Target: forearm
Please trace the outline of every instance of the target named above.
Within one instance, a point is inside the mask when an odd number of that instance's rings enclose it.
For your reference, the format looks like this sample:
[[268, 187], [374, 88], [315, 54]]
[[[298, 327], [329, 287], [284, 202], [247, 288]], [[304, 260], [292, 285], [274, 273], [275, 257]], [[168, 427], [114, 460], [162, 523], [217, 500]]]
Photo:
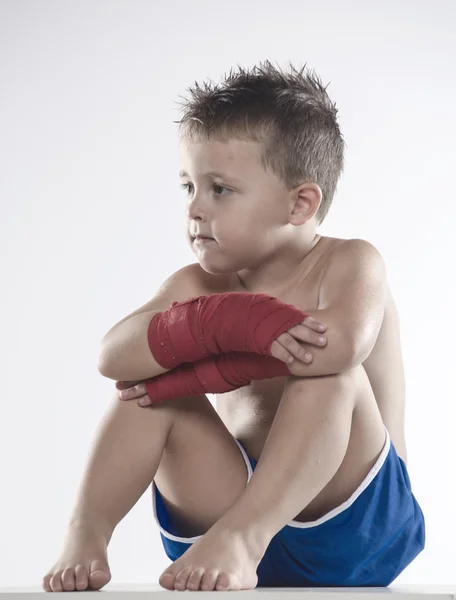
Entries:
[[135, 315], [120, 324], [108, 332], [101, 342], [98, 366], [99, 372], [106, 377], [118, 381], [133, 381], [142, 380], [160, 375], [168, 371], [156, 361], [149, 347], [147, 335], [148, 327], [152, 318], [158, 311], [150, 311]]
[[322, 376], [336, 374], [355, 367], [364, 362], [371, 352], [376, 336], [373, 338], [367, 331], [361, 335], [355, 323], [344, 323], [343, 318], [334, 309], [306, 310], [306, 314], [328, 325], [325, 334], [328, 343], [323, 347], [313, 346], [305, 344], [306, 349], [311, 353], [313, 358], [309, 364], [298, 361], [290, 366], [290, 370], [295, 376], [308, 377]]
[[[135, 315], [108, 332], [102, 341], [98, 365], [99, 372], [106, 377], [114, 380], [125, 381], [145, 380], [170, 371], [158, 363], [151, 352], [147, 336], [148, 328], [153, 315], [161, 311], [150, 311]], [[323, 348], [315, 346], [307, 346], [313, 357], [312, 363], [304, 363], [297, 360], [290, 367], [290, 372], [296, 376], [311, 377], [334, 374], [353, 368], [364, 361], [372, 349], [360, 335], [355, 336], [351, 333], [355, 328], [353, 324], [343, 322], [340, 315], [332, 309], [305, 311], [311, 316], [327, 325], [327, 343]]]
[[254, 380], [258, 380], [291, 375], [287, 365], [278, 359], [252, 353], [232, 352], [208, 357], [193, 363], [182, 364], [166, 373], [154, 378], [146, 379], [144, 383], [151, 404], [157, 404], [170, 399], [188, 397], [209, 393], [223, 393], [234, 390], [249, 384]]
[[182, 302], [175, 302], [165, 311], [151, 311], [137, 314], [120, 323], [107, 333], [102, 342], [98, 370], [107, 377], [116, 380], [139, 380], [155, 377], [184, 363], [192, 363], [212, 355], [241, 351], [266, 355], [274, 338], [302, 320], [306, 314], [292, 305], [288, 305], [273, 297], [262, 294], [236, 293], [225, 293], [195, 297]]

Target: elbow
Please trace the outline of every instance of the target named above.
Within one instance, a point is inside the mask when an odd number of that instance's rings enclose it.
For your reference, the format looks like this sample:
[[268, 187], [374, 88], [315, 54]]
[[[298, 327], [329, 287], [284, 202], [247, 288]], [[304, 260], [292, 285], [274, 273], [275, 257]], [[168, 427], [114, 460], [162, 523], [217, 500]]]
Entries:
[[100, 374], [106, 377], [110, 377], [108, 376], [110, 362], [111, 362], [108, 350], [108, 345], [106, 341], [106, 335], [101, 341], [99, 345], [98, 360], [97, 365], [97, 369]]
[[110, 367], [110, 363], [107, 359], [103, 354], [100, 354], [99, 359], [98, 357], [97, 369], [100, 374], [105, 377], [110, 379], [117, 380], [117, 378], [112, 376], [112, 370]]
[[354, 368], [362, 364], [365, 360], [363, 352], [356, 349], [354, 349], [348, 352], [343, 356], [342, 363], [340, 371], [349, 370]]
[[128, 376], [130, 375], [129, 371], [136, 365], [127, 359], [130, 355], [130, 349], [124, 343], [120, 343], [117, 339], [116, 343], [104, 344], [102, 342], [99, 353], [97, 367], [99, 373], [105, 377], [117, 381], [126, 381], [133, 380], [136, 378]]
[[342, 333], [342, 337], [339, 341], [339, 346], [340, 350], [339, 357], [340, 362], [339, 367], [339, 372], [352, 369], [363, 363], [366, 357], [366, 345], [359, 335], [355, 333], [346, 331]]
[[372, 335], [360, 336], [352, 335], [347, 337], [344, 346], [343, 359], [344, 365], [343, 369], [352, 369], [364, 363], [364, 362], [369, 356], [374, 348], [377, 337]]
[[[111, 346], [101, 344], [98, 358], [97, 369], [99, 373], [105, 377], [116, 381], [119, 380], [124, 380], [119, 376], [119, 351], [117, 351]], [[128, 377], [123, 379], [128, 380]]]
[[355, 345], [350, 343], [346, 341], [343, 347], [343, 350], [340, 354], [340, 362], [338, 370], [340, 372], [352, 369], [361, 364], [359, 351]]

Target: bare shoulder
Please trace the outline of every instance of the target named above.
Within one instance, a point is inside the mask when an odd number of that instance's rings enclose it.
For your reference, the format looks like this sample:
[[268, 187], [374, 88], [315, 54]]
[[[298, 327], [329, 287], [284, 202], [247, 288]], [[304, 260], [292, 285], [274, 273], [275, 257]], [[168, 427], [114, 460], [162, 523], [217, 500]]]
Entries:
[[328, 254], [328, 260], [353, 260], [353, 258], [360, 260], [382, 260], [380, 252], [372, 243], [367, 240], [358, 238], [354, 238], [352, 239], [335, 239], [330, 248]]
[[382, 256], [379, 250], [370, 242], [366, 240], [358, 238], [352, 239], [342, 239], [334, 240], [326, 254], [324, 278], [337, 278], [339, 281], [345, 275], [349, 273], [356, 273], [371, 277], [378, 277], [385, 278], [385, 264]]
[[189, 299], [210, 293], [211, 285], [213, 288], [212, 276], [204, 271], [198, 263], [193, 263], [184, 266], [168, 276], [161, 284], [149, 300], [137, 309], [127, 315], [112, 327], [105, 336], [105, 338], [110, 334], [112, 330], [131, 318], [136, 315], [147, 312], [156, 311], [165, 311], [175, 302], [183, 302]]
[[190, 264], [182, 267], [168, 276], [159, 286], [154, 297], [157, 299], [162, 297], [172, 301], [183, 301], [195, 295], [199, 295], [201, 286], [199, 273], [194, 264]]

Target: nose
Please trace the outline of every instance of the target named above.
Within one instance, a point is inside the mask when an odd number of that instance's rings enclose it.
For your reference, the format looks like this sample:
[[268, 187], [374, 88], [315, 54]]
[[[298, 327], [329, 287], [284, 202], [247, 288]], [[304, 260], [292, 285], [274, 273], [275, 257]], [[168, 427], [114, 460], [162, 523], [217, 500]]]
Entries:
[[189, 219], [195, 219], [206, 220], [207, 214], [207, 208], [201, 198], [201, 196], [194, 195], [192, 199], [188, 203], [186, 211]]

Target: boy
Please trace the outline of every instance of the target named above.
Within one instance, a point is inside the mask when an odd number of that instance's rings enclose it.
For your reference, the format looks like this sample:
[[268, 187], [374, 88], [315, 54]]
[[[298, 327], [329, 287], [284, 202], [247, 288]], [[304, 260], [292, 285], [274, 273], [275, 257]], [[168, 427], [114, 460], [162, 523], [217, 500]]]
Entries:
[[[267, 586], [388, 586], [425, 546], [424, 516], [413, 494], [408, 476], [404, 426], [405, 391], [398, 318], [380, 254], [368, 241], [337, 239], [316, 234], [330, 206], [343, 167], [344, 143], [336, 118], [337, 111], [317, 77], [294, 69], [285, 74], [267, 62], [249, 72], [241, 69], [216, 89], [196, 87], [182, 123], [180, 153], [182, 186], [187, 190], [187, 238], [198, 260], [170, 276], [151, 300], [114, 326], [102, 340], [99, 373], [117, 381], [113, 401], [95, 442], [70, 523], [63, 552], [42, 582], [46, 591], [100, 589], [111, 579], [106, 550], [114, 529], [152, 482], [154, 512], [166, 553], [174, 561], [160, 577], [159, 584], [170, 590], [236, 590]], [[217, 392], [217, 412], [202, 391]], [[125, 402], [119, 400], [119, 390], [126, 389]]]

